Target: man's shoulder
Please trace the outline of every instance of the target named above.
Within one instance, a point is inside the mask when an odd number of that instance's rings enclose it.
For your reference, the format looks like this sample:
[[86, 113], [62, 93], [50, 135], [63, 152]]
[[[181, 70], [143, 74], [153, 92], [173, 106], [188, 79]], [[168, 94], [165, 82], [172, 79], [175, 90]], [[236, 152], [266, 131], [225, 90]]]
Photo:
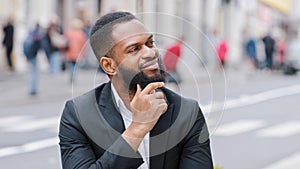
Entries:
[[80, 95], [67, 100], [65, 103], [65, 109], [70, 110], [68, 111], [69, 113], [76, 112], [76, 111], [79, 107], [80, 110], [82, 107], [86, 107], [91, 105], [95, 105], [99, 100], [99, 96], [100, 96], [102, 91], [106, 89], [103, 89], [108, 86], [109, 86], [108, 83], [104, 83]]
[[86, 114], [86, 110], [93, 110], [90, 108], [94, 108], [95, 103], [99, 102], [98, 101], [98, 98], [103, 90], [104, 87], [107, 86], [108, 83], [104, 83], [93, 89], [83, 94], [73, 98], [66, 101], [62, 116], [62, 119], [64, 119], [67, 121], [71, 119], [78, 119], [79, 117], [80, 116], [89, 114], [93, 114], [93, 112], [89, 111]]

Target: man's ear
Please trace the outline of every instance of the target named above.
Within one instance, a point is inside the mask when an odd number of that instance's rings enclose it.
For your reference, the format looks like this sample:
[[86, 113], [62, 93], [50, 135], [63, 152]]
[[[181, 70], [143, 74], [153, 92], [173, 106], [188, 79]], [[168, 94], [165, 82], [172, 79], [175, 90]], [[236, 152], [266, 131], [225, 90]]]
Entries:
[[112, 76], [116, 74], [117, 72], [117, 66], [114, 60], [111, 58], [104, 56], [102, 58], [101, 56], [100, 62], [100, 66], [101, 64], [102, 68], [107, 74]]

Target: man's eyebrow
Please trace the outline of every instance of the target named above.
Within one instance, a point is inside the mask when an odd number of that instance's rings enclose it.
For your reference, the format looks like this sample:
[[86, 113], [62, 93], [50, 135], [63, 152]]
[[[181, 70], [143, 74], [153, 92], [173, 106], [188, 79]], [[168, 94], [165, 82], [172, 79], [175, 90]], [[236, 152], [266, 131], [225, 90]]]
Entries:
[[[139, 45], [141, 43], [134, 43], [129, 45], [124, 49], [126, 50], [131, 47]], [[147, 37], [147, 41], [153, 38], [153, 34], [150, 34], [148, 38]]]
[[153, 34], [150, 34], [150, 37], [149, 35], [148, 40], [153, 38]]
[[134, 43], [129, 45], [124, 49], [126, 50], [130, 48], [130, 47], [137, 46], [140, 44], [138, 43]]

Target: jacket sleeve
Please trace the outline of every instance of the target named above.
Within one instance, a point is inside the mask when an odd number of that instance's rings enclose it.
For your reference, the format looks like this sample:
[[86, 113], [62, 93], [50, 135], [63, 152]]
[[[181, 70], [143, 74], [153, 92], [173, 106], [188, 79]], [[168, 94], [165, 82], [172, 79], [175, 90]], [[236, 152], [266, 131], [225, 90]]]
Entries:
[[188, 134], [183, 141], [184, 143], [180, 161], [180, 165], [179, 168], [182, 169], [187, 169], [185, 168], [194, 169], [213, 169], [213, 165], [210, 147], [209, 133], [206, 124], [204, 117], [199, 107], [198, 108], [198, 113], [197, 118], [194, 124]]
[[[92, 145], [84, 131], [81, 126], [76, 116], [73, 102], [68, 101], [63, 111], [60, 123], [60, 129], [59, 134], [62, 165], [62, 169], [111, 169], [116, 168], [120, 169], [131, 168], [138, 168], [143, 162], [141, 155], [133, 150], [130, 146], [121, 136], [98, 158], [96, 156], [92, 147]], [[139, 157], [137, 158], [133, 158], [125, 157], [117, 155], [119, 151], [121, 155], [124, 151], [133, 155], [130, 157]]]

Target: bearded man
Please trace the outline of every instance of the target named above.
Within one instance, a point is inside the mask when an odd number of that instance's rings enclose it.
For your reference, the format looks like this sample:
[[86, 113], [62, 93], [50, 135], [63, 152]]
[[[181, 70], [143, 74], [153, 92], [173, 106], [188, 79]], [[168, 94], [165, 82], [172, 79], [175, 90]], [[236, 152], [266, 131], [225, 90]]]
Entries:
[[103, 84], [87, 93], [71, 100], [67, 101], [61, 118], [59, 134], [62, 164], [64, 169], [84, 168], [95, 169], [179, 169], [213, 169], [209, 136], [204, 117], [197, 102], [183, 97], [164, 87], [165, 74], [162, 68], [158, 50], [154, 44], [153, 36], [135, 16], [127, 12], [114, 12], [102, 16], [93, 26], [90, 37], [90, 43], [99, 63], [110, 79], [108, 83]]

